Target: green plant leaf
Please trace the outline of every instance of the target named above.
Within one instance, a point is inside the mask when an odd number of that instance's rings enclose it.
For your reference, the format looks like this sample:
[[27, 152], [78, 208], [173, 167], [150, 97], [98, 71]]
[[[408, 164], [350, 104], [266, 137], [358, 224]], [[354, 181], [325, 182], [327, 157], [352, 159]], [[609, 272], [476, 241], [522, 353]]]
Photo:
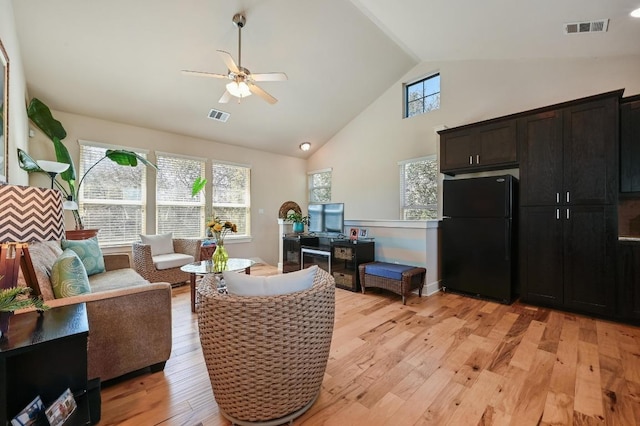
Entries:
[[126, 150], [106, 150], [105, 156], [118, 164], [123, 166], [127, 166], [136, 167], [139, 161], [145, 165], [157, 169], [156, 165], [150, 162], [145, 158], [141, 156], [134, 152]]
[[47, 173], [41, 168], [40, 168], [36, 161], [31, 157], [24, 151], [18, 147], [18, 156], [19, 164], [20, 168], [28, 172], [38, 172]]
[[60, 174], [60, 177], [71, 185], [77, 178], [76, 170], [73, 161], [69, 152], [65, 145], [61, 141], [59, 138], [55, 137], [52, 140], [55, 149], [56, 159], [57, 161], [62, 163], [69, 164], [69, 168], [65, 171]]
[[36, 98], [33, 98], [28, 106], [27, 111], [28, 116], [34, 123], [41, 130], [52, 140], [57, 137], [60, 141], [68, 135], [60, 122], [53, 118], [50, 110], [43, 102]]
[[205, 188], [207, 181], [207, 179], [200, 176], [195, 179], [195, 180], [192, 185], [191, 193], [192, 197], [194, 197], [200, 193]]

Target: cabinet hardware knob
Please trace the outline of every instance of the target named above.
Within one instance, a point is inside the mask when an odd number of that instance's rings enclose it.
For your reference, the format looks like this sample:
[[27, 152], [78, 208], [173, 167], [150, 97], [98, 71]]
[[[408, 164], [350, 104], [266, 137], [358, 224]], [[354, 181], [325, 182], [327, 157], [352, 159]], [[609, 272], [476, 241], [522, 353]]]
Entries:
[[479, 164], [480, 160], [480, 157], [478, 153], [476, 156], [476, 164]]
[[473, 159], [471, 158], [473, 158], [470, 154], [469, 159], [469, 164], [472, 165], [473, 163]]

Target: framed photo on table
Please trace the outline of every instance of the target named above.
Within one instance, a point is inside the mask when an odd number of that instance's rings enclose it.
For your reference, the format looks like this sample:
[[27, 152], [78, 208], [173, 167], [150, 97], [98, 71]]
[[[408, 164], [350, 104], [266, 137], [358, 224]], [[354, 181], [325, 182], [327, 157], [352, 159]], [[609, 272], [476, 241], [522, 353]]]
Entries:
[[359, 238], [367, 238], [368, 236], [368, 230], [365, 228], [360, 228], [359, 231]]
[[350, 228], [350, 231], [349, 236], [350, 240], [357, 240], [359, 235], [359, 228]]

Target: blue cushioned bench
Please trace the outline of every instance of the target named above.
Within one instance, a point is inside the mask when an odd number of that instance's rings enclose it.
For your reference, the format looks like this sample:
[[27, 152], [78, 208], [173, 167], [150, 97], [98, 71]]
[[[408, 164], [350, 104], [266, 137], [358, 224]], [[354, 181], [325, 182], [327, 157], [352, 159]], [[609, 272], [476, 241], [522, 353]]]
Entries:
[[366, 288], [371, 287], [386, 289], [402, 296], [402, 302], [406, 305], [406, 298], [413, 290], [418, 289], [418, 293], [421, 298], [422, 290], [426, 276], [426, 269], [422, 267], [417, 267], [406, 265], [382, 262], [360, 263], [359, 268], [361, 290], [364, 295]]

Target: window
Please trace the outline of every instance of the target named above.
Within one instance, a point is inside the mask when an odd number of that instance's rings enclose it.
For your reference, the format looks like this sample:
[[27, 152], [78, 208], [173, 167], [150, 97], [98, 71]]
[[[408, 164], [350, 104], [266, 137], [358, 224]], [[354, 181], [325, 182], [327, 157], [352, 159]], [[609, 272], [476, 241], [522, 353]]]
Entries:
[[246, 237], [250, 235], [250, 167], [225, 163], [213, 163], [213, 217], [218, 217], [223, 221], [231, 221], [237, 225], [238, 232], [234, 234], [230, 234], [225, 238], [232, 239], [235, 237], [244, 236]]
[[405, 84], [405, 117], [410, 117], [434, 110], [440, 108], [440, 74], [436, 74], [410, 84]]
[[[129, 149], [98, 144], [90, 142], [80, 141], [80, 158], [78, 176], [83, 176], [88, 169], [95, 165], [81, 184], [79, 196], [79, 211], [83, 218], [84, 226], [89, 229], [96, 228], [100, 229], [99, 239], [101, 244], [129, 244], [139, 239], [139, 234], [145, 232], [146, 183], [146, 166], [140, 163], [135, 167], [121, 166], [108, 159], [95, 164], [104, 156], [107, 149]], [[135, 150], [141, 157], [146, 157], [146, 152]]]
[[158, 234], [173, 232], [174, 237], [179, 238], [200, 237], [204, 235], [205, 207], [205, 197], [202, 192], [195, 197], [191, 197], [191, 187], [196, 178], [200, 177], [204, 178], [205, 166], [205, 161], [193, 158], [179, 156], [172, 154], [157, 153], [156, 204], [156, 228]]
[[405, 220], [418, 220], [433, 219], [437, 218], [437, 189], [438, 167], [436, 156], [432, 156], [415, 159], [399, 163], [400, 167], [401, 197], [401, 204], [402, 218]]
[[307, 173], [308, 175], [309, 202], [314, 203], [331, 202], [331, 169], [326, 169]]

